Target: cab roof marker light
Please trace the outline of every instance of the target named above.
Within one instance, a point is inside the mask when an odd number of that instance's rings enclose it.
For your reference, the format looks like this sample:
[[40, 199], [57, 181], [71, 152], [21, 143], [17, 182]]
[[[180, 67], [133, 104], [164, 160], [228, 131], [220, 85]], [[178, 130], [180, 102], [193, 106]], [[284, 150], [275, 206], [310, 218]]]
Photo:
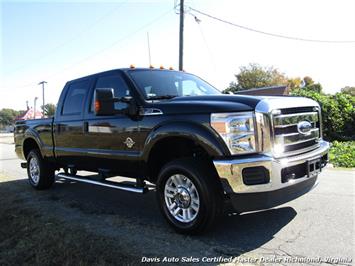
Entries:
[[135, 65], [131, 64], [130, 67], [132, 69], [136, 68], [135, 67]]
[[169, 70], [173, 70], [175, 69], [171, 66], [170, 65]]
[[152, 65], [149, 66], [150, 69], [154, 69], [154, 66]]
[[163, 64], [162, 66], [161, 64], [160, 69], [164, 69]]

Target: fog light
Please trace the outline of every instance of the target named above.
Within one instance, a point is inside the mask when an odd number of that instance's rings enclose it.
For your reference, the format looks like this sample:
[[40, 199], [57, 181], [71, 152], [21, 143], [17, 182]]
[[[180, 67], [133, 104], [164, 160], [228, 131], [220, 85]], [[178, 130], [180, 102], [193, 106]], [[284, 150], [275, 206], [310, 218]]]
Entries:
[[270, 177], [269, 172], [265, 167], [261, 166], [256, 166], [258, 167], [248, 167], [243, 169], [242, 172], [243, 181], [245, 185], [251, 185], [266, 184], [270, 182]]

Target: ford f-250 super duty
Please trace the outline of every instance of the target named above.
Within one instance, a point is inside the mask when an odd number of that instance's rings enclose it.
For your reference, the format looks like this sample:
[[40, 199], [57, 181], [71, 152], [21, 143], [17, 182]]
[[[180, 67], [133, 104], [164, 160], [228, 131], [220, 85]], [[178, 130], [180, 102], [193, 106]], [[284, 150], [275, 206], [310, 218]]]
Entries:
[[[189, 233], [201, 232], [213, 224], [227, 205], [233, 207], [235, 213], [259, 210], [276, 206], [291, 200], [307, 192], [315, 185], [319, 172], [327, 164], [329, 144], [322, 140], [321, 113], [319, 105], [313, 100], [296, 97], [260, 97], [225, 95], [201, 79], [191, 74], [170, 70], [125, 68], [96, 74], [70, 81], [65, 86], [61, 94], [54, 118], [16, 122], [15, 135], [16, 151], [19, 157], [27, 161], [21, 164], [27, 170], [30, 184], [37, 189], [47, 189], [55, 182], [55, 170], [65, 169], [56, 177], [134, 192], [144, 193], [155, 188], [158, 201], [164, 217], [178, 232]], [[132, 178], [132, 182], [115, 182], [106, 179], [118, 175]], [[100, 173], [97, 178], [77, 175], [78, 169]]]

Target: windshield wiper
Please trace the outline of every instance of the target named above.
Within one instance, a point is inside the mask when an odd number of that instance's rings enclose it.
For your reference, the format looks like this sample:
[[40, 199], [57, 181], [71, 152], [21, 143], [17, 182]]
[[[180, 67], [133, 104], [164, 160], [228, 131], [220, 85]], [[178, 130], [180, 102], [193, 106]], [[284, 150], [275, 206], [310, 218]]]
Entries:
[[154, 100], [167, 99], [171, 99], [176, 97], [179, 95], [158, 95], [156, 96], [151, 96], [147, 97], [147, 100]]

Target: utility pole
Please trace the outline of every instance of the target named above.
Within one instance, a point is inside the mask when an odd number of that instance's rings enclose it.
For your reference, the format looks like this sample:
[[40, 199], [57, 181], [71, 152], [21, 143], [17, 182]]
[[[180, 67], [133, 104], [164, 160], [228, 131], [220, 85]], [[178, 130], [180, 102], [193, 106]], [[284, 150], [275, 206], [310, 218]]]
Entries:
[[180, 0], [180, 18], [179, 35], [179, 70], [182, 71], [183, 69], [183, 37], [184, 19], [184, 0]]
[[42, 111], [42, 117], [44, 118], [45, 99], [44, 88], [44, 84], [48, 83], [46, 81], [42, 81], [38, 83], [38, 85], [42, 85], [42, 98], [43, 102]]
[[35, 97], [34, 100], [34, 104], [33, 115], [33, 119], [36, 119], [36, 103], [38, 99], [38, 97]]

